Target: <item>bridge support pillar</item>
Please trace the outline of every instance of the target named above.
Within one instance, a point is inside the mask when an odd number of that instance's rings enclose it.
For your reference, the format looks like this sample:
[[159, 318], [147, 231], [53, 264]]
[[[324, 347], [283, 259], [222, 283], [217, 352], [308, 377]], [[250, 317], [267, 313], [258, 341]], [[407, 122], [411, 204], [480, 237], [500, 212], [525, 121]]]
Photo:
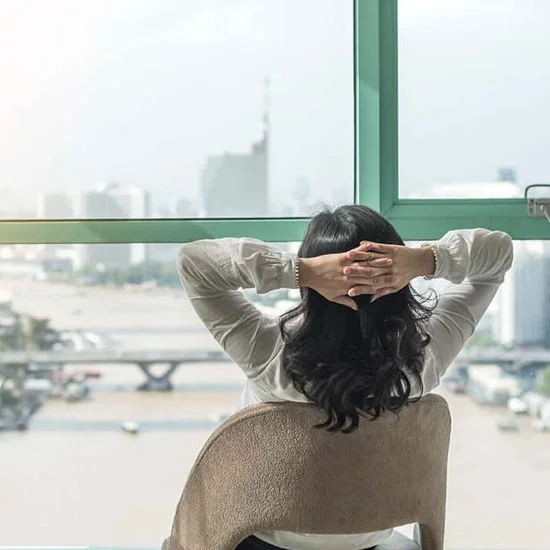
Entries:
[[171, 362], [165, 372], [161, 375], [154, 375], [151, 371], [151, 367], [156, 363], [150, 362], [139, 362], [137, 364], [140, 369], [146, 376], [146, 381], [137, 387], [138, 391], [173, 391], [173, 385], [170, 378], [180, 365], [180, 362]]

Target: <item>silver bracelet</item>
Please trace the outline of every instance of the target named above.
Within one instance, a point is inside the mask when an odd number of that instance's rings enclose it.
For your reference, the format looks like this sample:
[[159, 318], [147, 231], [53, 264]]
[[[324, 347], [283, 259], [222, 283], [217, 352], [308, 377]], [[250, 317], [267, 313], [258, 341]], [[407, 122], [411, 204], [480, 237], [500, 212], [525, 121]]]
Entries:
[[429, 243], [425, 243], [420, 246], [423, 248], [429, 248], [431, 251], [433, 255], [434, 259], [434, 271], [433, 275], [425, 276], [422, 277], [426, 280], [430, 280], [434, 278], [438, 270], [439, 261], [437, 249]]
[[295, 280], [296, 288], [300, 288], [299, 273], [299, 259], [300, 258], [296, 257], [295, 264]]

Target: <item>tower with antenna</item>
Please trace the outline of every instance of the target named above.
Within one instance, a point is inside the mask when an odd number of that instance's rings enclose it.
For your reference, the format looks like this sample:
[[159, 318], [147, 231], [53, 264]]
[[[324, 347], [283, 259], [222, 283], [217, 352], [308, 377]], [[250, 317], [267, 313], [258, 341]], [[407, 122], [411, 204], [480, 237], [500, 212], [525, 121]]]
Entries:
[[261, 119], [261, 137], [253, 143], [248, 153], [224, 153], [208, 157], [206, 164], [201, 174], [201, 215], [213, 217], [263, 217], [269, 214], [269, 149], [270, 135], [269, 93], [270, 83], [269, 78], [265, 78], [263, 88], [263, 111]]
[[270, 80], [268, 76], [264, 80], [264, 88], [263, 105], [262, 128], [262, 134], [263, 140], [266, 144], [266, 149], [267, 145], [269, 136], [270, 124], [270, 98], [269, 94], [270, 90]]

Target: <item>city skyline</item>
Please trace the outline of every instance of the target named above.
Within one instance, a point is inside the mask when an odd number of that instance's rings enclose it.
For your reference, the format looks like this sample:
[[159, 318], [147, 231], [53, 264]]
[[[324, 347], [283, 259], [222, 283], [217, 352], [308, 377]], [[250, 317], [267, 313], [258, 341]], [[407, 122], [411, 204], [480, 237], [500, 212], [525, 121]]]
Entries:
[[[86, 3], [82, 12], [69, 2], [55, 1], [41, 12], [40, 25], [32, 28], [34, 40], [27, 40], [30, 29], [26, 12], [15, 5], [0, 5], [0, 50], [20, 52], [16, 59], [1, 58], [0, 79], [10, 84], [0, 98], [0, 118], [6, 122], [0, 132], [4, 158], [0, 165], [0, 186], [27, 193], [33, 188], [57, 192], [89, 186], [89, 182], [112, 180], [152, 188], [169, 203], [181, 195], [196, 201], [199, 193], [200, 174], [208, 155], [244, 152], [260, 136], [265, 77], [271, 78], [270, 105], [273, 120], [272, 187], [283, 194], [292, 188], [295, 179], [305, 174], [323, 190], [319, 197], [331, 199], [331, 189], [349, 185], [352, 199], [353, 165], [353, 85], [352, 2], [255, 3], [250, 1], [206, 3], [165, 1], [161, 7], [139, 0], [129, 13], [123, 3]], [[324, 41], [331, 42], [331, 55], [315, 58], [314, 51]], [[316, 24], [306, 36], [303, 32], [315, 3]], [[344, 98], [340, 108], [325, 110], [324, 106], [338, 104]], [[33, 163], [20, 162], [32, 154]]]
[[[123, 2], [72, 2], [53, 0], [46, 5], [29, 0], [0, 3], [0, 50], [10, 54], [0, 57], [0, 124], [2, 211], [18, 199], [26, 212], [31, 191], [62, 192], [87, 188], [96, 181], [118, 181], [151, 190], [165, 204], [173, 204], [182, 197], [197, 203], [200, 192], [200, 174], [209, 155], [244, 154], [259, 137], [264, 101], [264, 80], [269, 76], [272, 149], [270, 153], [270, 190], [272, 202], [284, 211], [297, 181], [307, 178], [316, 201], [333, 202], [335, 194], [350, 203], [353, 195], [353, 21], [351, 0], [256, 2], [249, 0], [194, 2], [163, 1], [162, 5], [138, 0], [130, 13]], [[550, 47], [544, 25], [550, 6], [532, 0], [495, 2], [408, 0], [399, 7], [399, 43], [400, 176], [402, 196], [424, 196], [435, 183], [490, 181], [497, 166], [516, 166], [519, 184], [549, 181], [543, 145], [550, 137], [550, 125], [542, 108], [550, 90], [550, 79], [544, 78]], [[314, 7], [317, 24], [308, 25]], [[520, 32], [528, 24], [530, 33]]]

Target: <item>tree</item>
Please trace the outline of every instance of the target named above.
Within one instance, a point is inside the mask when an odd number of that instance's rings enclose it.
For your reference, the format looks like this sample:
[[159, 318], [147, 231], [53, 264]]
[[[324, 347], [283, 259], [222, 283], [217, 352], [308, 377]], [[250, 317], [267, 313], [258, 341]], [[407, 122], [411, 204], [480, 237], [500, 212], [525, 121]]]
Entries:
[[34, 349], [45, 351], [53, 349], [54, 345], [61, 341], [59, 332], [54, 329], [50, 326], [50, 320], [46, 318], [40, 318], [30, 317], [30, 333], [29, 335], [31, 344]]
[[13, 312], [14, 323], [0, 335], [0, 351], [28, 350], [34, 350], [47, 351], [52, 349], [56, 343], [61, 341], [59, 332], [54, 329], [50, 326], [50, 320], [46, 318], [37, 318], [29, 315]]
[[139, 264], [127, 265], [116, 267], [109, 267], [99, 270], [93, 266], [85, 266], [77, 275], [77, 279], [85, 278], [93, 281], [93, 284], [121, 286], [125, 284], [138, 285], [148, 281], [155, 281], [158, 286], [174, 288], [179, 288], [180, 284], [178, 276], [173, 262], [145, 262]]

